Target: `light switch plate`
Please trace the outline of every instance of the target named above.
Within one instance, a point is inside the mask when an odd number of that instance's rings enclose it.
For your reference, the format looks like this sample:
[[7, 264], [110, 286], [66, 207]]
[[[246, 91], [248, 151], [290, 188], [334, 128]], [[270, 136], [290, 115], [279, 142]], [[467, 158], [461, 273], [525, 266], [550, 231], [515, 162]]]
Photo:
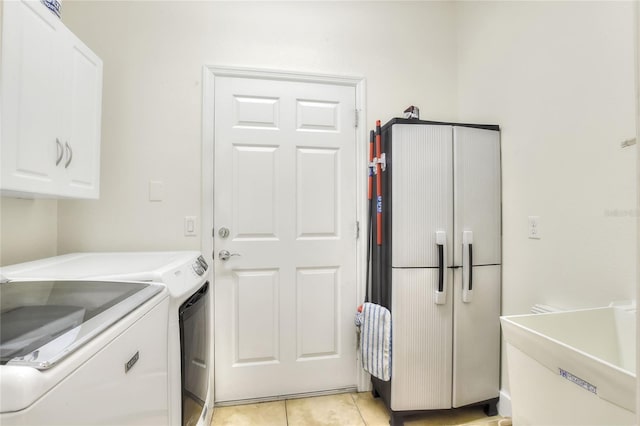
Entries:
[[164, 190], [164, 186], [162, 181], [158, 181], [151, 180], [149, 183], [149, 201], [155, 202], [163, 200]]
[[196, 216], [185, 216], [184, 219], [184, 235], [187, 236], [195, 236], [197, 235], [196, 228], [197, 223], [195, 222], [197, 221]]
[[528, 219], [528, 238], [533, 239], [541, 239], [541, 234], [540, 217], [538, 216], [529, 216]]

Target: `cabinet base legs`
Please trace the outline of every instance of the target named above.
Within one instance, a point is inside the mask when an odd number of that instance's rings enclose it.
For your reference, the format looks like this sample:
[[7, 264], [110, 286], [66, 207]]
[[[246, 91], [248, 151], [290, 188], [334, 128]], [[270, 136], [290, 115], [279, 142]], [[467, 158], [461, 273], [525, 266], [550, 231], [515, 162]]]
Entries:
[[493, 400], [484, 405], [483, 409], [484, 413], [488, 416], [494, 416], [498, 415], [497, 404], [498, 400]]

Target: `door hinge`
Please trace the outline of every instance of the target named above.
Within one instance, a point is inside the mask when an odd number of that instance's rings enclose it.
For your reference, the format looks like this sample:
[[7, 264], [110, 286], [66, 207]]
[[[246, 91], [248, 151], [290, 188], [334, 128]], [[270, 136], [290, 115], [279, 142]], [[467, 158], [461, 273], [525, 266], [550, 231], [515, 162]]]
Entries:
[[355, 128], [358, 128], [359, 126], [359, 113], [358, 109], [355, 109]]
[[360, 222], [358, 221], [356, 221], [356, 240], [358, 240], [360, 235]]

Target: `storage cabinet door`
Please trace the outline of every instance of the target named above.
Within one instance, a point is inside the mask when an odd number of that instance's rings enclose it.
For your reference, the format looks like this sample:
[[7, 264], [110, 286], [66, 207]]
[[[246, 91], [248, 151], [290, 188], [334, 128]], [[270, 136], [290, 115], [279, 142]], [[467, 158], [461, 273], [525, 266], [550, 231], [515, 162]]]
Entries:
[[[435, 304], [435, 291], [438, 285], [438, 268], [392, 268], [392, 346], [391, 410], [451, 409], [452, 362], [452, 297], [448, 296], [445, 304]], [[453, 270], [447, 269], [447, 281], [451, 282]]]
[[453, 312], [453, 407], [460, 407], [465, 405], [498, 397], [499, 393], [500, 359], [500, 294], [501, 266], [477, 266], [473, 268], [473, 298], [469, 303], [462, 300], [462, 272], [459, 268], [454, 271]]
[[50, 194], [55, 192], [55, 181], [60, 169], [55, 166], [62, 153], [62, 146], [55, 139], [61, 137], [57, 131], [60, 125], [61, 113], [60, 107], [61, 87], [57, 78], [61, 72], [58, 57], [60, 37], [59, 33], [64, 27], [40, 2], [8, 1], [3, 3], [2, 62], [2, 163], [1, 189], [5, 191], [19, 191]]
[[100, 148], [102, 73], [102, 61], [71, 33], [67, 32], [64, 55], [65, 63], [65, 72], [63, 76], [65, 92], [63, 109], [64, 113], [65, 134], [64, 145], [65, 152], [64, 163], [65, 178], [60, 187], [61, 195], [73, 197], [92, 198], [99, 198]]
[[454, 159], [454, 210], [455, 214], [454, 265], [462, 266], [463, 239], [464, 232], [472, 232], [467, 237], [472, 244], [472, 265], [489, 265], [501, 263], [501, 212], [500, 133], [496, 131], [464, 127], [454, 127], [453, 155]]
[[436, 231], [444, 232], [447, 248], [447, 266], [452, 266], [452, 253], [451, 249], [453, 221], [452, 126], [430, 125], [398, 124], [392, 127], [392, 153], [390, 161], [390, 168], [392, 179], [391, 187], [392, 217], [392, 267], [439, 267], [439, 251]]

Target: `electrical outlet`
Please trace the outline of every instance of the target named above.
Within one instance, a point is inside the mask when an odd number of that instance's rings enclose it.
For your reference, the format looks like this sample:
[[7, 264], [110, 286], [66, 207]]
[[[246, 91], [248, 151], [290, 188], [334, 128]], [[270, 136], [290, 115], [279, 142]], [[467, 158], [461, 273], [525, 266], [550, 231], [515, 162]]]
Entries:
[[528, 238], [533, 239], [541, 239], [541, 235], [540, 218], [539, 216], [529, 216], [528, 219]]

